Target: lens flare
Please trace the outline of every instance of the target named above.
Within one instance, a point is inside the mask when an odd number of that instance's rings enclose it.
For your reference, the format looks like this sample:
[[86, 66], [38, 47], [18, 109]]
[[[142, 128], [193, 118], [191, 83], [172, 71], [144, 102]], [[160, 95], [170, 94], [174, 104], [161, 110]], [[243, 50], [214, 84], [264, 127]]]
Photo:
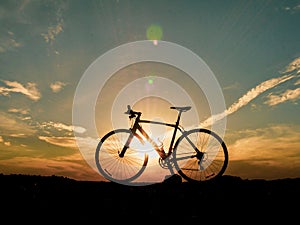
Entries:
[[161, 40], [163, 36], [163, 32], [161, 27], [159, 25], [154, 24], [150, 25], [147, 29], [146, 34], [148, 40], [152, 40], [154, 45], [157, 45], [158, 44], [158, 40]]
[[154, 82], [155, 76], [148, 76], [147, 78], [148, 84], [152, 85]]

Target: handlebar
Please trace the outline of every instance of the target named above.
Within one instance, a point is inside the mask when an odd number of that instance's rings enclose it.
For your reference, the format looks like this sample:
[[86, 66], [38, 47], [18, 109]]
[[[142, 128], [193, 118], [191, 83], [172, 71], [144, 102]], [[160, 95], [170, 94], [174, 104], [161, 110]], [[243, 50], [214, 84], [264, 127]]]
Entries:
[[126, 114], [131, 115], [129, 117], [130, 119], [135, 117], [137, 114], [139, 116], [143, 113], [135, 111], [132, 110], [130, 105], [127, 105], [127, 111], [123, 113]]

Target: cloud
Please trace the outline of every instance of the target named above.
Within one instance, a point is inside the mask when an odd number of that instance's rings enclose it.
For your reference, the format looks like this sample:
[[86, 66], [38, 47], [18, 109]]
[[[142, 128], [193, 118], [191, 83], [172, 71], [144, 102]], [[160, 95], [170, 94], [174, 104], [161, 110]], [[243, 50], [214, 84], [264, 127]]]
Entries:
[[44, 122], [40, 125], [44, 128], [47, 129], [51, 129], [53, 128], [59, 131], [68, 131], [70, 132], [74, 131], [78, 133], [82, 133], [86, 132], [86, 129], [82, 127], [79, 126], [67, 125], [63, 123], [58, 122], [48, 121], [49, 122]]
[[77, 148], [77, 145], [74, 137], [52, 137], [42, 136], [38, 136], [39, 139], [51, 144], [63, 147], [72, 148]]
[[300, 73], [300, 57], [299, 57], [295, 59], [285, 67], [285, 71], [284, 69], [283, 73], [289, 73], [293, 72]]
[[[97, 146], [98, 142], [98, 140], [90, 137], [66, 137], [44, 136], [38, 136], [39, 139], [51, 144], [62, 147], [73, 148], [78, 148], [78, 146], [77, 144], [79, 143], [81, 148], [95, 150], [95, 146]], [[94, 150], [93, 153], [94, 155]]]
[[272, 88], [294, 77], [293, 75], [286, 75], [284, 76], [270, 79], [261, 83], [247, 92], [247, 93], [240, 98], [226, 110], [226, 114], [228, 115], [231, 114], [236, 111], [242, 107], [246, 105], [260, 94], [271, 88]]
[[11, 92], [24, 94], [25, 95], [31, 99], [35, 101], [39, 100], [41, 98], [41, 94], [37, 88], [37, 84], [32, 82], [28, 82], [26, 86], [24, 86], [18, 82], [16, 81], [10, 81], [4, 80], [3, 82], [9, 87], [1, 87], [0, 85], [0, 95], [8, 96]]
[[[51, 26], [48, 26], [47, 31], [48, 32], [42, 33], [41, 34], [41, 35], [44, 39], [46, 43], [48, 43], [53, 44], [56, 39], [56, 38], [64, 29], [64, 24], [63, 15], [64, 11], [68, 9], [68, 5], [70, 4], [66, 1], [62, 1], [58, 4], [54, 4], [52, 13], [54, 16], [55, 22], [53, 21], [51, 22]], [[57, 51], [55, 51], [55, 54], [60, 53]]]
[[13, 113], [19, 113], [23, 115], [25, 115], [29, 113], [29, 109], [21, 109], [15, 108], [11, 108], [7, 111]]
[[50, 87], [53, 92], [56, 93], [62, 90], [63, 87], [66, 86], [66, 83], [64, 83], [60, 81], [56, 81], [56, 82], [50, 84]]
[[272, 125], [268, 127], [250, 130], [239, 131], [238, 133], [235, 132], [231, 135], [234, 137], [238, 136], [238, 139], [228, 146], [231, 161], [247, 161], [248, 163], [257, 165], [259, 164], [263, 166], [267, 164], [270, 165], [292, 168], [294, 166], [291, 162], [298, 166], [300, 162], [299, 154], [300, 150], [300, 135], [299, 137], [300, 127], [293, 125], [279, 124], [281, 125]]
[[16, 114], [16, 118], [20, 119], [18, 120], [23, 120], [23, 121], [27, 120], [27, 121], [32, 119], [30, 115], [29, 114], [30, 109], [29, 111], [29, 109], [15, 108], [12, 108], [8, 109], [9, 114], [10, 113], [12, 113]]
[[[272, 78], [261, 83], [247, 92], [229, 107], [225, 111], [215, 115], [210, 116], [209, 118], [199, 124], [202, 127], [206, 127], [211, 125], [217, 121], [222, 119], [227, 116], [235, 112], [247, 104], [254, 99], [259, 95], [268, 90], [274, 87], [295, 77], [299, 77], [300, 69], [300, 56], [288, 64], [282, 72], [284, 75], [276, 78]], [[288, 90], [280, 96], [269, 95], [269, 100], [265, 103], [270, 105], [274, 105], [289, 100], [295, 100], [299, 98], [299, 89], [293, 90]], [[295, 85], [299, 84], [299, 80], [295, 82]]]
[[57, 25], [53, 26], [49, 26], [48, 29], [47, 33], [43, 33], [41, 34], [44, 38], [44, 40], [48, 43], [52, 44], [55, 40], [56, 36], [63, 31], [63, 24], [62, 20], [60, 20]]
[[284, 7], [284, 10], [287, 11], [291, 12], [292, 14], [298, 12], [300, 9], [300, 4], [299, 4], [295, 6], [290, 6], [292, 7], [288, 6]]
[[296, 88], [298, 89], [291, 90], [289, 89], [287, 90], [283, 93], [279, 95], [270, 94], [267, 101], [265, 101], [265, 104], [269, 104], [267, 105], [272, 106], [288, 101], [295, 101], [300, 98], [300, 88]]
[[21, 120], [19, 120], [12, 116], [3, 112], [0, 112], [0, 119], [1, 123], [0, 124], [0, 128], [1, 134], [9, 136], [15, 136], [13, 135], [22, 136], [30, 136], [36, 133], [36, 130], [32, 128], [32, 127], [25, 123]]
[[7, 141], [3, 143], [5, 144], [3, 145], [7, 146], [11, 146], [11, 142]]
[[238, 89], [240, 86], [241, 85], [237, 82], [236, 82], [232, 84], [224, 87], [223, 90], [231, 90]]
[[22, 46], [23, 46], [22, 43], [17, 41], [14, 36], [14, 33], [10, 31], [7, 32], [8, 36], [0, 38], [0, 53], [5, 53], [3, 52], [11, 51]]
[[255, 87], [251, 89], [245, 94], [241, 97], [223, 112], [216, 115], [213, 115], [207, 119], [203, 122], [201, 124], [202, 127], [206, 127], [212, 124], [217, 121], [222, 119], [228, 115], [232, 114], [238, 110], [242, 107], [246, 105], [255, 98], [262, 93], [278, 85], [291, 79], [295, 77], [294, 75], [283, 75], [283, 76], [267, 80], [261, 83]]

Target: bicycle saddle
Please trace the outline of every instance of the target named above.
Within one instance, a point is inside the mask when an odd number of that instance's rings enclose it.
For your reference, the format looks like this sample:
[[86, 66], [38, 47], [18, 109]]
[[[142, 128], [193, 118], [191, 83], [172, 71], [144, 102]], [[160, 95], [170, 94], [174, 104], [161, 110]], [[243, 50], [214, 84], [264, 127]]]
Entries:
[[182, 112], [185, 112], [191, 109], [191, 106], [188, 106], [184, 107], [170, 107], [170, 109], [175, 109]]

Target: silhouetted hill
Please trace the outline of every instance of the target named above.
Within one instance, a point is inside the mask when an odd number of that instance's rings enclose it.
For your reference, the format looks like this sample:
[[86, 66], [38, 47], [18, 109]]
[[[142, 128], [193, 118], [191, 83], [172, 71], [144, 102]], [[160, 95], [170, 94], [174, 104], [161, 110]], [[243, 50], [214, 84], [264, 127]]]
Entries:
[[176, 178], [169, 178], [166, 182], [143, 186], [127, 186], [110, 182], [98, 182], [78, 181], [62, 177], [52, 176], [48, 177], [20, 175], [0, 175], [1, 205], [1, 220], [8, 220], [11, 225], [20, 222], [28, 224], [63, 223], [88, 224], [97, 223], [104, 224], [108, 222], [141, 223], [155, 222], [161, 224], [177, 223], [184, 224], [214, 224], [218, 222], [242, 224], [246, 223], [275, 222], [287, 222], [298, 221], [298, 214], [300, 195], [300, 179], [260, 180], [244, 180], [238, 177], [224, 176], [215, 181], [197, 184], [177, 182]]

